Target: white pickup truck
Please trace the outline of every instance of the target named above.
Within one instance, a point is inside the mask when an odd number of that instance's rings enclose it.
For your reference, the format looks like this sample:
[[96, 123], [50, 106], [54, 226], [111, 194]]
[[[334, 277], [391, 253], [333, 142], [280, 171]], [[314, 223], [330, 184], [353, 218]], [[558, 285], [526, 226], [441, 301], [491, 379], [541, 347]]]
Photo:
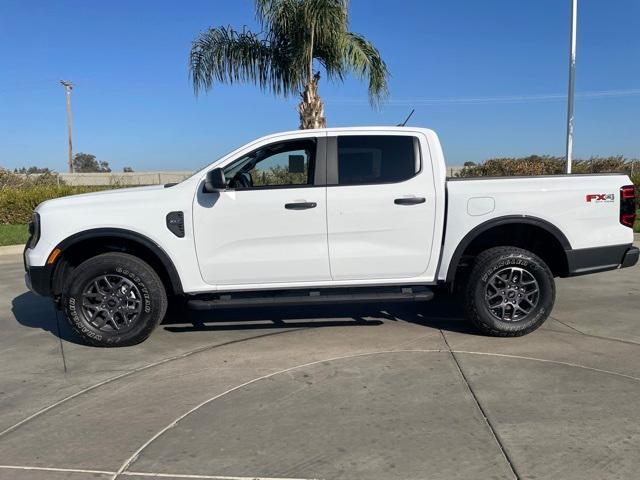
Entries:
[[445, 161], [437, 135], [429, 129], [402, 127], [360, 127], [287, 132], [263, 137], [228, 154], [179, 184], [114, 190], [49, 200], [36, 207], [30, 228], [32, 234], [24, 253], [27, 285], [36, 293], [53, 297], [76, 332], [92, 345], [121, 346], [143, 342], [164, 317], [169, 296], [184, 295], [192, 308], [278, 305], [295, 303], [423, 301], [456, 288], [464, 298], [468, 318], [488, 335], [519, 336], [538, 328], [549, 315], [555, 300], [554, 279], [632, 266], [638, 262], [639, 249], [632, 246], [636, 191], [627, 176], [619, 174], [489, 178], [446, 178]]

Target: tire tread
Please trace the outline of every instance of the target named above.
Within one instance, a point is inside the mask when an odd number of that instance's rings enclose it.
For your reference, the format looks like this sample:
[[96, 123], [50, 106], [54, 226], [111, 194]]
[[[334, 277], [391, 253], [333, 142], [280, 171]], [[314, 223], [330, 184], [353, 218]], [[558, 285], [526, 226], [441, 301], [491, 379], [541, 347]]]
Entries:
[[546, 315], [542, 321], [534, 323], [526, 328], [518, 330], [507, 331], [497, 329], [493, 326], [485, 321], [478, 310], [474, 297], [473, 291], [478, 279], [487, 267], [498, 258], [504, 257], [529, 258], [542, 267], [544, 273], [553, 285], [554, 283], [553, 275], [545, 262], [532, 252], [516, 247], [502, 246], [490, 248], [482, 252], [477, 256], [466, 286], [464, 296], [465, 309], [467, 313], [467, 317], [484, 333], [490, 336], [499, 337], [516, 337], [523, 336], [536, 330], [543, 324], [547, 317]]
[[[91, 346], [108, 347], [131, 346], [145, 341], [163, 319], [168, 307], [167, 295], [162, 281], [154, 269], [145, 262], [134, 255], [118, 252], [108, 252], [90, 258], [82, 263], [71, 272], [71, 276], [65, 280], [65, 286], [63, 290], [62, 303], [67, 323], [78, 337]], [[68, 289], [75, 279], [87, 270], [105, 265], [110, 266], [116, 264], [127, 265], [139, 275], [144, 277], [150, 291], [157, 303], [158, 312], [154, 320], [149, 322], [137, 334], [114, 343], [110, 343], [95, 339], [83, 333], [81, 329], [71, 319], [67, 309], [69, 294]]]

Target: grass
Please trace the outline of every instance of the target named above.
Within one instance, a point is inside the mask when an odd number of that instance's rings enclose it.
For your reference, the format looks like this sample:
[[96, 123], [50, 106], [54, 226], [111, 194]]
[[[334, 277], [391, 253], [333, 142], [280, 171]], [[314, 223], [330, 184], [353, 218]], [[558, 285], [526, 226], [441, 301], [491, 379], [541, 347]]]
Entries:
[[21, 244], [25, 244], [28, 238], [28, 228], [26, 224], [18, 224], [16, 225], [0, 225], [0, 246], [12, 245]]

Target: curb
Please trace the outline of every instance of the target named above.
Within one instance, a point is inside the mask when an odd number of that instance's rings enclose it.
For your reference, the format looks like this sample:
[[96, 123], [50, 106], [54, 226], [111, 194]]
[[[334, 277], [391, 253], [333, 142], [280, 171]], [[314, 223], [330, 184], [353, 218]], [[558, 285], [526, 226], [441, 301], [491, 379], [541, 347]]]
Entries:
[[21, 244], [19, 245], [0, 246], [0, 256], [5, 255], [9, 255], [22, 254], [25, 245]]

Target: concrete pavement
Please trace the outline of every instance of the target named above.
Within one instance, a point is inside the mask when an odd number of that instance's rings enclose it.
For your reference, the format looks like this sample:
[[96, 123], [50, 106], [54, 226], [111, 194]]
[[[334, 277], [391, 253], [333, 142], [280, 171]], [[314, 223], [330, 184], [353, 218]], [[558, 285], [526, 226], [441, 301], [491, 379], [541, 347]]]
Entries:
[[558, 280], [558, 297], [553, 316], [539, 331], [516, 340], [482, 337], [463, 320], [456, 301], [442, 298], [424, 305], [380, 305], [199, 312], [174, 311], [145, 344], [119, 349], [89, 348], [78, 343], [47, 300], [25, 292], [20, 256], [1, 256], [0, 269], [0, 479], [263, 478], [311, 479], [539, 478], [637, 478], [640, 461], [640, 267], [585, 277]]

